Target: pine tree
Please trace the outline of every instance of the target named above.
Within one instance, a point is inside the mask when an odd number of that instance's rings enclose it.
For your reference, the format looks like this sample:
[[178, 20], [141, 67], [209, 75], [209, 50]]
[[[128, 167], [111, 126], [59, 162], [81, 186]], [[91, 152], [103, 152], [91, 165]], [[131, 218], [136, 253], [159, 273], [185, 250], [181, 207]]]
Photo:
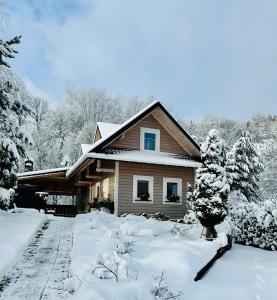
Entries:
[[183, 220], [185, 224], [193, 224], [197, 223], [197, 219], [194, 210], [194, 197], [193, 188], [191, 184], [189, 182], [187, 185], [186, 203], [187, 204], [186, 207], [187, 208], [186, 213]]
[[192, 185], [189, 183], [187, 183], [187, 196], [186, 194], [187, 202], [187, 206], [188, 210], [193, 210], [193, 201], [194, 203], [193, 189]]
[[225, 170], [226, 157], [225, 144], [219, 137], [218, 130], [213, 129], [210, 130], [205, 142], [201, 146], [201, 150], [202, 166], [197, 171], [194, 195], [195, 200], [194, 205], [194, 209], [197, 217], [201, 223], [206, 229], [206, 238], [211, 239], [217, 236], [214, 226], [222, 222], [227, 214], [227, 199], [230, 188], [228, 182]]
[[259, 187], [258, 189], [259, 173], [263, 170], [263, 166], [260, 159], [260, 156], [248, 132], [243, 132], [241, 137], [239, 139], [234, 145], [231, 150], [227, 155], [227, 160], [226, 169], [229, 182], [232, 191], [238, 190], [242, 192], [249, 201], [257, 198]]
[[30, 108], [22, 102], [19, 95], [20, 81], [9, 68], [9, 65], [3, 61], [3, 56], [11, 58], [14, 56], [11, 54], [17, 52], [11, 48], [11, 44], [18, 44], [20, 41], [20, 37], [17, 37], [7, 42], [0, 41], [0, 209], [8, 209], [9, 203], [8, 190], [14, 187], [16, 180], [16, 174], [18, 166], [18, 161], [20, 157], [25, 157], [25, 146], [31, 142], [29, 134], [23, 130], [22, 126], [25, 119], [31, 112]]

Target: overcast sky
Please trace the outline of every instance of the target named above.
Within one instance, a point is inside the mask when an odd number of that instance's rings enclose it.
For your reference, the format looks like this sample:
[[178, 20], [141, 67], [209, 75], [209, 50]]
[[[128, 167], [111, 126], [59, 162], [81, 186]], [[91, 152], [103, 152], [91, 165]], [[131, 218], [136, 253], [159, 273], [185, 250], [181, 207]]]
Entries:
[[71, 85], [84, 86], [104, 89], [111, 94], [135, 95], [146, 96], [152, 94], [171, 105], [175, 114], [180, 117], [190, 119], [198, 119], [207, 114], [216, 114], [244, 120], [255, 113], [277, 114], [277, 1], [257, 0], [208, 1], [162, 0], [96, 0], [10, 0], [8, 2], [9, 24], [3, 27], [2, 37], [7, 38], [17, 34], [23, 34], [22, 45], [17, 47], [20, 52], [12, 63], [14, 69], [35, 93], [46, 96], [53, 102], [59, 101], [66, 87]]

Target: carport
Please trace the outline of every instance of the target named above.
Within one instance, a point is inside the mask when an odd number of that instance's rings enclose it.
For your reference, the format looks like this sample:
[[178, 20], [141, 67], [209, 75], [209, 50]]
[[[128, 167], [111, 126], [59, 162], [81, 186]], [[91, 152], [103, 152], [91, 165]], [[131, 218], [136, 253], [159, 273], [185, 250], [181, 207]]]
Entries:
[[[55, 215], [66, 216], [73, 216], [77, 214], [83, 208], [80, 205], [80, 195], [81, 191], [80, 187], [75, 184], [74, 178], [70, 179], [66, 178], [67, 167], [62, 168], [58, 168], [45, 170], [31, 171], [23, 173], [19, 173], [17, 176], [18, 181], [17, 198], [19, 203], [23, 206], [27, 203], [34, 203], [36, 196], [40, 193], [47, 193], [48, 195], [61, 196], [72, 196], [72, 202], [66, 204], [58, 203], [47, 204], [47, 209], [54, 210], [56, 211]], [[33, 197], [33, 199], [29, 199]]]

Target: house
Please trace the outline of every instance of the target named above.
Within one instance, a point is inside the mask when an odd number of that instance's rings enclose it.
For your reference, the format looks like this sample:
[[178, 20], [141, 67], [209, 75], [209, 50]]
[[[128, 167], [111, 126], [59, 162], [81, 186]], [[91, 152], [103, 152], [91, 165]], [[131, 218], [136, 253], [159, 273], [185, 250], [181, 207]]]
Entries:
[[200, 164], [200, 154], [199, 147], [189, 134], [184, 130], [159, 101], [152, 103], [122, 124], [114, 124], [99, 122], [96, 127], [93, 144], [81, 144], [80, 157], [71, 168], [62, 168], [29, 172], [18, 174], [18, 184], [31, 184], [37, 186], [38, 192], [47, 192], [51, 194], [76, 195], [78, 211], [87, 211], [93, 202], [108, 199], [114, 203], [115, 214], [120, 215], [124, 213], [143, 212], [150, 213], [161, 212], [173, 218], [182, 218], [186, 210], [186, 197], [187, 183], [194, 184], [195, 170]]

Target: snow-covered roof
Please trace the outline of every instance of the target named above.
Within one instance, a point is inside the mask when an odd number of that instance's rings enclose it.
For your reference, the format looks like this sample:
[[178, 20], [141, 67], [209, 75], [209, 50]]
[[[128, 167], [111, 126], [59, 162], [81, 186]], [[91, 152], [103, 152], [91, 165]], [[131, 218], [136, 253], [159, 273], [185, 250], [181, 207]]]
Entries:
[[102, 136], [98, 141], [94, 143], [88, 151], [89, 152], [93, 151], [97, 152], [107, 145], [122, 134], [126, 130], [133, 125], [143, 117], [145, 116], [153, 110], [158, 107], [159, 107], [176, 126], [191, 143], [199, 152], [200, 149], [196, 142], [193, 139], [180, 125], [170, 114], [165, 108], [159, 101], [154, 101], [147, 106], [139, 112], [120, 125], [113, 124], [113, 128], [108, 126], [107, 127], [106, 132], [104, 128], [104, 130], [107, 135]]
[[92, 146], [94, 144], [81, 144], [81, 146], [82, 154], [87, 153]]
[[168, 153], [160, 152], [153, 152], [134, 150], [113, 150], [106, 153], [98, 153], [92, 152], [84, 154], [71, 168], [67, 171], [66, 176], [70, 176], [71, 174], [89, 158], [94, 159], [100, 159], [120, 161], [141, 163], [150, 164], [154, 164], [172, 166], [187, 167], [198, 168], [202, 164], [195, 160], [189, 158], [185, 156]]
[[60, 167], [62, 168], [57, 168], [47, 169], [43, 170], [31, 171], [20, 173], [17, 174], [18, 179], [19, 178], [33, 176], [40, 175], [44, 175], [52, 173], [66, 172], [67, 171], [71, 168], [67, 167]]
[[120, 124], [109, 123], [103, 122], [97, 122], [97, 126], [100, 132], [102, 138], [103, 138], [107, 136], [113, 131], [117, 129], [120, 125]]
[[114, 134], [122, 129], [145, 112], [146, 111], [158, 103], [160, 102], [158, 101], [154, 101], [139, 112], [120, 125], [119, 125], [109, 132], [108, 135], [104, 136], [103, 136], [95, 143], [92, 146], [89, 150], [88, 152], [92, 151], [94, 149], [101, 144], [110, 137]]

